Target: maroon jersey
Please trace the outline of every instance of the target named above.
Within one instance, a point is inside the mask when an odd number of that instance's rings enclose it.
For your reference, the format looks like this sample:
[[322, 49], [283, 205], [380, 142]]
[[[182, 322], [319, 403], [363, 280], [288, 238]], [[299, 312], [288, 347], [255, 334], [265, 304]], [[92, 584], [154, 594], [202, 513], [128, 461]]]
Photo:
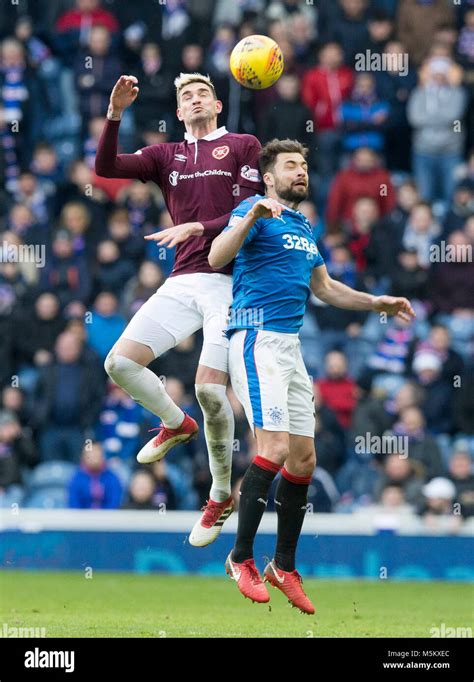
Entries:
[[[140, 179], [144, 182], [152, 180], [161, 188], [168, 209], [175, 225], [190, 222], [201, 222], [205, 228], [201, 237], [192, 237], [176, 246], [175, 263], [171, 275], [200, 272], [209, 273], [216, 272], [209, 266], [208, 256], [212, 240], [227, 226], [232, 210], [245, 199], [263, 191], [258, 168], [258, 158], [261, 146], [255, 136], [229, 133], [224, 126], [199, 140], [187, 132], [183, 142], [157, 144], [142, 149], [133, 154], [117, 154], [117, 144], [119, 121], [107, 121], [98, 146], [96, 158], [96, 174], [107, 177]], [[232, 263], [217, 272], [232, 273]]]

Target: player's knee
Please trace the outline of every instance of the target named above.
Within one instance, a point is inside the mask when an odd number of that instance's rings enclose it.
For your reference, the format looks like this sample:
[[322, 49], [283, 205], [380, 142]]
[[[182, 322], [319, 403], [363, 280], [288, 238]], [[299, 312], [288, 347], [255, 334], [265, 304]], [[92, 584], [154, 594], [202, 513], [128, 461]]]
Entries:
[[114, 381], [114, 375], [116, 367], [116, 357], [114, 352], [110, 351], [106, 357], [104, 363], [104, 368], [108, 376]]
[[314, 449], [309, 449], [300, 453], [297, 457], [292, 459], [291, 465], [292, 469], [291, 469], [294, 474], [301, 477], [308, 477], [312, 476], [316, 466], [316, 455]]
[[206, 417], [210, 420], [218, 419], [223, 411], [224, 401], [227, 400], [225, 393], [220, 385], [208, 384], [195, 384], [195, 391], [196, 397]]
[[259, 455], [273, 462], [282, 466], [289, 456], [289, 443], [286, 435], [275, 434], [273, 437], [268, 438], [264, 445], [259, 450]]
[[124, 356], [120, 355], [113, 351], [110, 351], [105, 360], [104, 365], [105, 370], [108, 375], [116, 384], [121, 386], [124, 380], [130, 372], [135, 363]]

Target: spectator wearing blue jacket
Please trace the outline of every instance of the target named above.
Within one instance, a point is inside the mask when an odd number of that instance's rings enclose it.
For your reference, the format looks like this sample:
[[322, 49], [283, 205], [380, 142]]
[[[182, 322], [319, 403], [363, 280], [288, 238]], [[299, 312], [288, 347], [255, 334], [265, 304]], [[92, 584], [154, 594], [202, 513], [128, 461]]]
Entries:
[[69, 487], [69, 507], [79, 509], [116, 509], [120, 507], [123, 492], [121, 483], [115, 473], [107, 467], [102, 447], [97, 441], [86, 445], [82, 453], [80, 467], [71, 480]]
[[98, 295], [95, 300], [91, 322], [87, 325], [88, 337], [88, 345], [94, 349], [102, 361], [104, 361], [110, 349], [115, 343], [126, 326], [125, 318], [118, 313], [118, 301], [115, 295], [110, 292], [104, 291]]
[[104, 400], [95, 433], [97, 438], [102, 444], [107, 460], [116, 457], [125, 462], [130, 462], [140, 448], [141, 444], [140, 438], [141, 424], [143, 417], [143, 408], [139, 405], [120, 387], [110, 382], [108, 386], [107, 394]]
[[383, 127], [389, 114], [390, 108], [388, 103], [379, 99], [376, 89], [374, 76], [370, 73], [359, 73], [356, 77], [353, 89], [349, 100], [343, 103], [341, 110], [344, 132], [343, 145], [346, 150], [351, 151], [363, 146], [369, 147], [377, 151], [382, 151], [384, 144]]

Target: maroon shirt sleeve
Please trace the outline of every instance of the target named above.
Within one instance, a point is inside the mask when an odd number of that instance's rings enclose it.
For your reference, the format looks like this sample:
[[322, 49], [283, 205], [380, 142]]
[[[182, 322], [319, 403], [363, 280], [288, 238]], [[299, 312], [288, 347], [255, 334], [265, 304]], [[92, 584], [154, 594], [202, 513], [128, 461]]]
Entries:
[[[263, 193], [263, 185], [261, 181], [257, 182], [249, 180], [242, 173], [246, 167], [259, 170], [259, 156], [261, 148], [260, 142], [253, 136], [249, 135], [240, 153], [238, 163], [238, 177], [236, 183], [238, 186], [238, 190], [234, 195], [234, 208], [247, 198], [258, 193]], [[227, 225], [231, 215], [231, 212], [214, 219], [206, 221], [201, 221], [206, 235], [214, 237], [218, 236]]]
[[119, 121], [112, 121], [107, 118], [97, 149], [95, 164], [95, 171], [98, 176], [110, 178], [140, 179], [144, 182], [156, 178], [159, 174], [157, 163], [158, 158], [157, 149], [160, 145], [145, 148], [134, 154], [117, 154]]

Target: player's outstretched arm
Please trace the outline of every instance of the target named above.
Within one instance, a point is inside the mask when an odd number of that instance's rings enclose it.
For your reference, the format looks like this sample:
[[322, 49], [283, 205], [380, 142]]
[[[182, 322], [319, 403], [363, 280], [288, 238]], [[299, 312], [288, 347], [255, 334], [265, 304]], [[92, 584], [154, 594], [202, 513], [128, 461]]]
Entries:
[[138, 95], [137, 79], [133, 76], [120, 76], [112, 91], [106, 121], [97, 149], [95, 164], [95, 170], [98, 176], [110, 178], [122, 178], [146, 180], [151, 178], [155, 170], [152, 163], [139, 154], [117, 154], [118, 142], [118, 132], [121, 118], [125, 109], [133, 103]]
[[229, 229], [223, 232], [213, 240], [208, 259], [210, 266], [214, 269], [219, 269], [223, 267], [233, 260], [242, 246], [251, 229], [259, 218], [280, 217], [282, 210], [282, 205], [273, 199], [262, 199], [254, 204], [244, 217]]
[[345, 309], [364, 311], [384, 312], [392, 316], [396, 316], [405, 321], [409, 321], [415, 317], [415, 313], [409, 301], [404, 297], [376, 296], [355, 290], [331, 278], [328, 273], [325, 264], [314, 268], [311, 281], [311, 289], [318, 298], [328, 304]]

